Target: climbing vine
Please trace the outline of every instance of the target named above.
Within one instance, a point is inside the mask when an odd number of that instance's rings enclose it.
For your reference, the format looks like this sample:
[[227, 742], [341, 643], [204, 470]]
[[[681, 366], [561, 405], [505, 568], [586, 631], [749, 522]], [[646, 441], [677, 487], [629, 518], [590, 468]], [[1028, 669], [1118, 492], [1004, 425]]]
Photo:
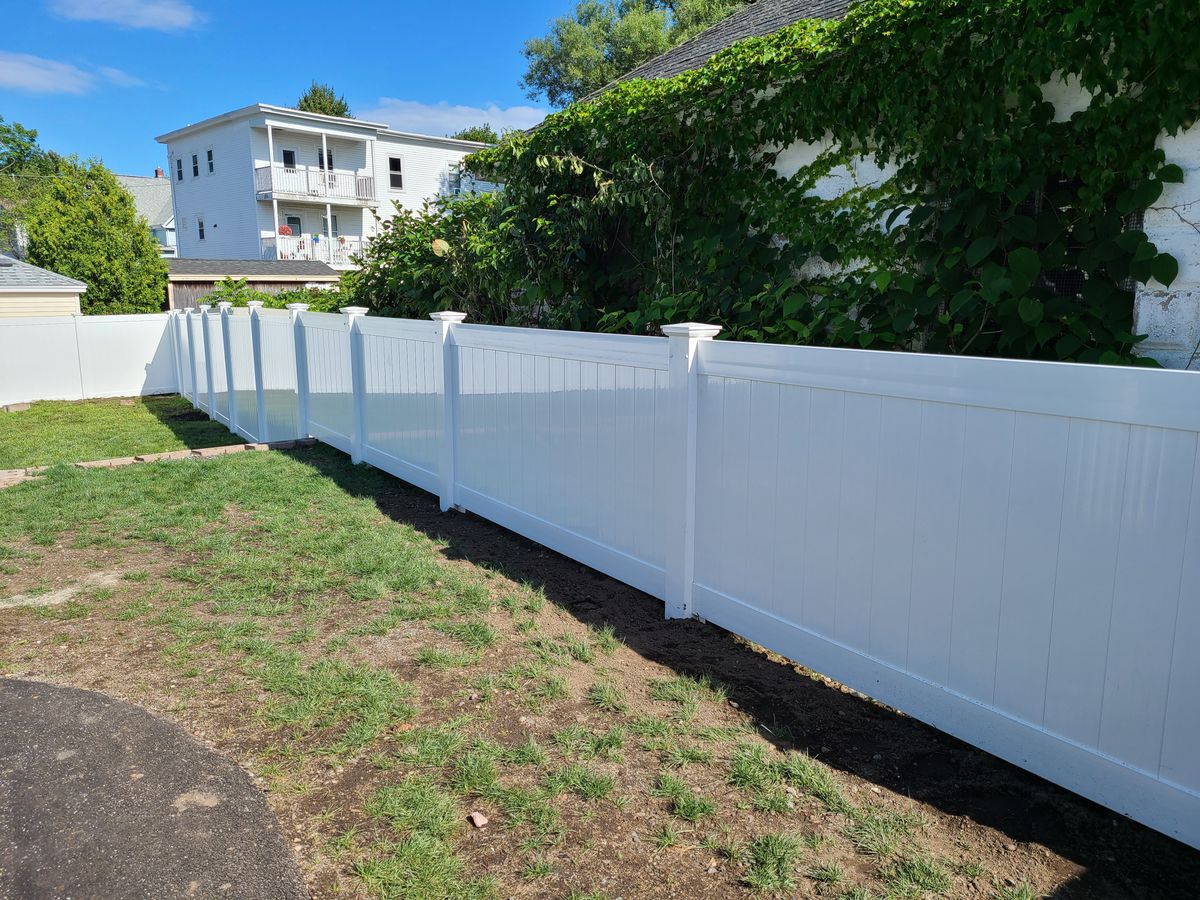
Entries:
[[[1200, 106], [1200, 19], [1193, 0], [863, 0], [839, 22], [807, 21], [727, 49], [701, 68], [667, 80], [629, 82], [551, 116], [533, 133], [514, 136], [470, 160], [477, 173], [505, 183], [504, 193], [462, 215], [432, 209], [403, 254], [386, 242], [370, 253], [361, 283], [375, 285], [375, 302], [398, 311], [451, 298], [487, 309], [493, 321], [649, 333], [674, 320], [717, 322], [738, 339], [1106, 362], [1135, 361], [1132, 288], [1151, 279], [1169, 286], [1179, 266], [1140, 231], [1140, 214], [1185, 173], [1158, 148], [1158, 137], [1191, 126]], [[1086, 99], [1070, 116], [1051, 101], [1056, 92]], [[389, 265], [404, 254], [422, 256], [418, 269]], [[388, 269], [405, 296], [381, 290]]]

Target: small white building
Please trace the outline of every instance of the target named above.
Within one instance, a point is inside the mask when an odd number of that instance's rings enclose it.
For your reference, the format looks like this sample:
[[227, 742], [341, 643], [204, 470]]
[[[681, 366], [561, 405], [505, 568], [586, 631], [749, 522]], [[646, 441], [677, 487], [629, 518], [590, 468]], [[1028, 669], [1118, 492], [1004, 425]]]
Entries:
[[460, 169], [463, 158], [487, 145], [470, 141], [392, 131], [385, 124], [317, 114], [257, 103], [156, 137], [168, 150], [168, 175], [172, 183], [178, 258], [205, 258], [321, 261], [340, 269], [352, 268], [351, 257], [377, 232], [379, 220], [392, 217], [398, 208], [419, 209], [429, 197], [492, 190], [494, 186], [474, 180]]
[[11, 317], [32, 317], [77, 315], [81, 313], [80, 296], [88, 289], [84, 283], [13, 258], [0, 253], [0, 318]]

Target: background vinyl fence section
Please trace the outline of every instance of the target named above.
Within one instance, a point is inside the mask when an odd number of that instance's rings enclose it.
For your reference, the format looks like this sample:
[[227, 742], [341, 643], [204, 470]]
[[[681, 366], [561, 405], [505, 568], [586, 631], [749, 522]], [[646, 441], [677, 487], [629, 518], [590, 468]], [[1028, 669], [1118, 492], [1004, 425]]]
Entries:
[[701, 616], [1137, 820], [1200, 848], [1200, 464], [1200, 375], [1187, 372], [717, 342], [710, 326], [667, 326], [668, 339], [472, 326], [450, 312], [423, 323], [296, 310], [201, 310], [178, 314], [173, 337], [166, 316], [111, 317], [95, 328], [85, 320], [8, 320], [0, 325], [0, 388], [7, 401], [179, 389], [244, 435], [272, 441], [311, 435], [439, 495], [443, 508], [461, 506], [663, 599], [669, 616]]
[[170, 314], [147, 315], [85, 316], [6, 318], [0, 328], [0, 404], [54, 399], [64, 400], [174, 393], [177, 389], [174, 343], [170, 329]]

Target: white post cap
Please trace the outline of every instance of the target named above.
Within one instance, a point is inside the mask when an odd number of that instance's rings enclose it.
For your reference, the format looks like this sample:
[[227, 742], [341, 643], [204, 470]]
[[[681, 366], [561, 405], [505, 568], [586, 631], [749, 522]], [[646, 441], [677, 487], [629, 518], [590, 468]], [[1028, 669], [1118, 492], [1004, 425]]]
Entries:
[[211, 309], [211, 304], [205, 303], [201, 303], [203, 304], [198, 304], [198, 309], [204, 311]]
[[310, 308], [310, 304], [306, 303], [290, 303], [285, 305], [288, 310], [301, 311], [305, 311]]
[[222, 301], [218, 302], [217, 306], [219, 310], [227, 310], [232, 308], [232, 302], [228, 301]]
[[368, 314], [370, 308], [358, 306], [349, 306], [338, 309], [339, 311], [347, 316], [347, 318], [352, 318], [358, 316], [364, 316]]
[[689, 322], [662, 326], [662, 333], [669, 337], [682, 337], [700, 339], [713, 338], [722, 330], [721, 326], [701, 323]]
[[432, 320], [437, 321], [455, 323], [459, 323], [463, 321], [467, 318], [467, 314], [453, 311], [441, 311], [428, 314]]
[[247, 307], [253, 309], [262, 308], [264, 305], [264, 301], [258, 300], [247, 301]]

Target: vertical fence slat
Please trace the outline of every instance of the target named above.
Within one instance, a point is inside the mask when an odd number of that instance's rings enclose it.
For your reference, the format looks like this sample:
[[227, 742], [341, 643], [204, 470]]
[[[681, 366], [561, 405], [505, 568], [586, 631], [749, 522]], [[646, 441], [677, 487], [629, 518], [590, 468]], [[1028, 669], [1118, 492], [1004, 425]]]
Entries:
[[350, 436], [351, 461], [356, 464], [363, 462], [363, 448], [366, 430], [365, 401], [366, 388], [364, 351], [362, 334], [356, 323], [358, 319], [367, 314], [368, 310], [364, 307], [345, 307], [340, 310], [346, 318], [351, 380], [352, 412], [352, 424]]
[[267, 422], [263, 370], [261, 320], [261, 311], [264, 301], [251, 301], [247, 304], [250, 309], [250, 330], [257, 418], [256, 427], [256, 436], [259, 442], [267, 442], [271, 439], [267, 432]]
[[229, 430], [235, 434], [239, 434], [236, 398], [236, 391], [233, 373], [233, 347], [230, 330], [230, 320], [232, 305], [229, 301], [223, 301], [218, 304], [220, 315], [225, 375], [225, 388], [227, 400], [227, 415], [229, 423]]
[[309, 303], [293, 303], [287, 305], [291, 318], [293, 330], [295, 369], [296, 367], [297, 432], [296, 437], [302, 439], [309, 437], [309, 385], [307, 347], [303, 318], [303, 313], [309, 309]]
[[217, 419], [214, 388], [214, 377], [212, 360], [210, 326], [209, 321], [211, 306], [207, 304], [200, 304], [201, 316], [201, 327], [205, 360], [206, 384], [208, 399], [208, 413], [211, 419]]

